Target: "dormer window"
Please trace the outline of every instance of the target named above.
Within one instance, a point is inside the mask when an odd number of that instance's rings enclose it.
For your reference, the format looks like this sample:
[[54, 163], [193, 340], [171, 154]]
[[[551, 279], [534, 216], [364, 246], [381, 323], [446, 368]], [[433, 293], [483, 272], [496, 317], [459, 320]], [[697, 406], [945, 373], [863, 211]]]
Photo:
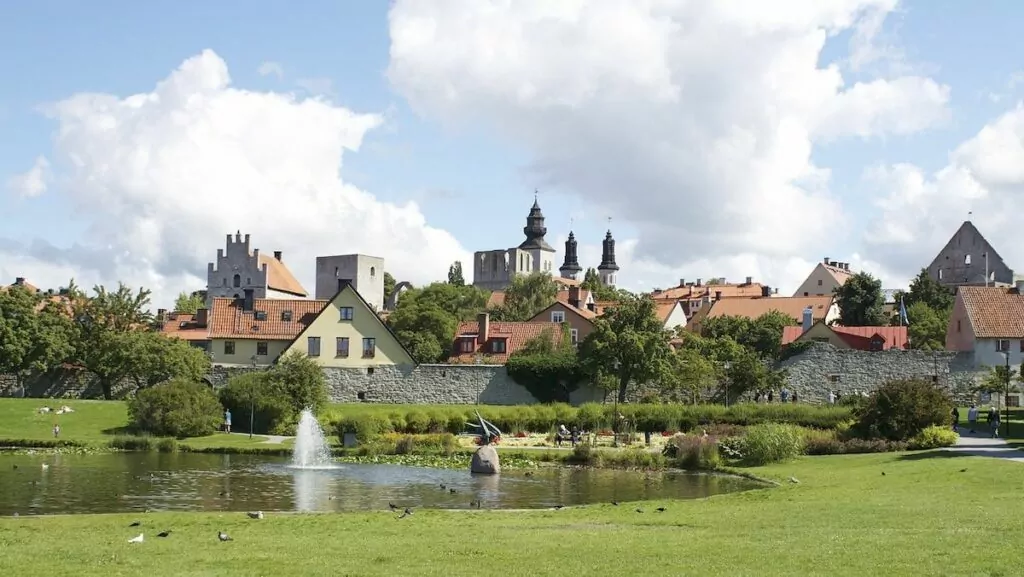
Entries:
[[281, 314], [281, 321], [284, 322], [291, 322], [292, 320], [292, 311], [290, 310], [284, 310]]
[[463, 353], [470, 353], [474, 351], [474, 338], [462, 338], [460, 341], [460, 351]]
[[882, 351], [884, 348], [884, 341], [880, 338], [873, 338], [870, 342], [870, 349], [868, 350], [875, 351]]
[[506, 339], [495, 339], [491, 341], [490, 346], [490, 352], [497, 354], [502, 354], [506, 353], [507, 349], [507, 344]]
[[267, 315], [266, 311], [262, 311], [258, 310], [256, 311], [255, 312], [255, 319], [259, 321], [263, 321], [267, 320]]

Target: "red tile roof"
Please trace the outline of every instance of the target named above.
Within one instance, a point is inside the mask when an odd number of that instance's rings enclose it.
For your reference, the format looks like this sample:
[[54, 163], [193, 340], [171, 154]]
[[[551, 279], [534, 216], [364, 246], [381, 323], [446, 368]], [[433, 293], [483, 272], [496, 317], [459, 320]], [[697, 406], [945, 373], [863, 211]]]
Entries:
[[811, 307], [814, 321], [825, 319], [833, 303], [833, 296], [823, 297], [770, 297], [748, 298], [726, 298], [713, 302], [707, 314], [708, 318], [727, 316], [745, 317], [755, 319], [773, 310], [777, 311], [791, 317], [797, 322], [802, 322], [804, 308]]
[[505, 301], [505, 291], [493, 291], [490, 295], [486, 304], [486, 308], [490, 309], [495, 307], [502, 306]]
[[[545, 330], [550, 330], [554, 342], [558, 343], [562, 337], [562, 327], [560, 323], [540, 322], [505, 322], [497, 321], [489, 322], [488, 337], [487, 342], [480, 342], [477, 337], [479, 333], [479, 325], [477, 321], [465, 321], [460, 324], [454, 337], [454, 349], [447, 362], [454, 364], [475, 364], [477, 355], [482, 355], [481, 363], [486, 364], [504, 364], [510, 356], [519, 350], [530, 340], [543, 334]], [[505, 339], [505, 353], [488, 352], [493, 341]], [[461, 341], [464, 337], [472, 338], [474, 348], [473, 352], [462, 352]]]
[[167, 317], [160, 328], [160, 332], [166, 336], [174, 338], [179, 338], [188, 341], [204, 341], [209, 339], [209, 326], [200, 326], [196, 321], [194, 315], [186, 313], [172, 312]]
[[[883, 350], [907, 348], [909, 340], [908, 327], [878, 326], [861, 326], [853, 327], [831, 326], [830, 329], [853, 349], [864, 350], [870, 350], [870, 343], [876, 335], [883, 339]], [[788, 326], [783, 329], [781, 344], [785, 345], [795, 341], [803, 334], [802, 326]]]
[[656, 308], [656, 314], [663, 323], [666, 322], [679, 301], [673, 300], [665, 300], [659, 299], [655, 300]]
[[[329, 302], [324, 300], [288, 299], [254, 299], [253, 311], [243, 311], [243, 299], [214, 298], [210, 314], [209, 327], [210, 339], [226, 339], [292, 340], [311, 323]], [[265, 312], [265, 319], [256, 318], [259, 311]], [[291, 321], [284, 320], [287, 310], [291, 313]]]
[[959, 286], [957, 298], [961, 299], [976, 338], [1024, 339], [1024, 295], [1019, 294], [1016, 288], [1008, 287], [993, 287]]
[[271, 256], [261, 253], [259, 256], [259, 266], [267, 265], [267, 288], [277, 291], [304, 297], [308, 294], [284, 263]]
[[526, 322], [542, 322], [540, 321], [534, 321], [534, 319], [543, 318], [549, 318], [548, 313], [552, 308], [557, 306], [566, 311], [574, 313], [586, 320], [591, 321], [597, 317], [596, 313], [586, 309], [582, 309], [561, 301], [557, 301], [540, 311]]

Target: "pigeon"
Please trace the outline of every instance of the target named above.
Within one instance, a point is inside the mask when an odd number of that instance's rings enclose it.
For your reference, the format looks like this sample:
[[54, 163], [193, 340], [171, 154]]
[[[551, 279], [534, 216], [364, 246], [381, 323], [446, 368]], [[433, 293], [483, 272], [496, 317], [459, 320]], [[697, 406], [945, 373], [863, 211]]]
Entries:
[[454, 488], [450, 488], [449, 490], [450, 494], [454, 494], [456, 493], [456, 489]]
[[797, 484], [801, 483], [800, 482], [797, 478], [793, 477], [790, 477], [789, 479], [790, 483]]
[[413, 512], [409, 507], [405, 508], [403, 514], [397, 519], [400, 519], [404, 518], [413, 514]]
[[398, 509], [398, 507], [392, 503], [390, 501], [388, 505], [391, 511], [397, 511]]
[[144, 534], [140, 533], [139, 535], [133, 538], [128, 540], [128, 543], [140, 543], [144, 542]]
[[619, 502], [617, 501], [613, 501], [610, 503], [614, 506], [619, 506]]
[[886, 474], [883, 470], [881, 473], [882, 476], [885, 476]]
[[664, 507], [659, 507], [655, 510], [658, 512], [665, 512], [666, 510], [666, 508]]
[[640, 508], [638, 508], [634, 510], [638, 513], [643, 513], [643, 510]]
[[967, 471], [967, 469], [965, 468], [963, 469], [961, 469], [960, 472], [962, 473]]
[[219, 541], [223, 542], [232, 541], [233, 539], [226, 533], [222, 531], [218, 531], [218, 537]]
[[156, 535], [161, 538], [165, 538], [169, 536], [172, 531], [171, 530], [167, 530], [161, 532]]
[[439, 485], [441, 490], [443, 490], [447, 489], [447, 486], [443, 483], [442, 483]]
[[249, 512], [248, 511], [247, 516], [252, 519], [263, 519], [265, 514], [261, 511], [255, 511], [253, 512]]
[[560, 504], [559, 505], [555, 505], [554, 508], [555, 510], [559, 510], [565, 507], [563, 506], [565, 505]]
[[128, 526], [131, 527], [137, 527], [141, 525], [141, 522], [139, 521], [134, 521]]

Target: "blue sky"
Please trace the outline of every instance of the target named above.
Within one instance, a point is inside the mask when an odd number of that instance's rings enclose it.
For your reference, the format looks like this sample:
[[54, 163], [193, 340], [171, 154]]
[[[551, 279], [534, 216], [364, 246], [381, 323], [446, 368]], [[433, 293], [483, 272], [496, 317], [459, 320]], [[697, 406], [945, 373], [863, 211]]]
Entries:
[[[229, 0], [138, 3], [116, 0], [93, 3], [39, 0], [0, 5], [0, 76], [8, 80], [0, 84], [0, 183], [29, 169], [38, 155], [50, 155], [57, 122], [41, 113], [40, 106], [83, 92], [103, 92], [123, 96], [150, 91], [184, 60], [210, 48], [228, 63], [234, 86], [248, 90], [305, 93], [308, 86], [327, 94], [332, 101], [358, 112], [386, 114], [386, 125], [368, 133], [359, 152], [344, 154], [343, 179], [385, 201], [416, 200], [430, 225], [449, 231], [470, 251], [517, 245], [535, 185], [524, 169], [533, 156], [529, 145], [482, 125], [448, 129], [438, 119], [415, 114], [406, 98], [386, 78], [390, 44], [387, 2]], [[887, 21], [883, 37], [896, 43], [913, 69], [951, 87], [950, 122], [906, 136], [848, 137], [813, 148], [814, 163], [832, 170], [831, 190], [841, 197], [857, 231], [873, 218], [868, 188], [860, 176], [867, 166], [908, 162], [929, 174], [947, 164], [949, 152], [1015, 103], [1020, 93], [1011, 80], [1021, 67], [1016, 56], [1024, 52], [1024, 38], [1017, 30], [1024, 14], [1024, 4], [996, 1], [976, 3], [930, 0], [905, 2]], [[84, 231], [58, 181], [46, 195], [29, 199], [0, 193], [0, 237], [23, 241], [41, 237], [62, 248], [80, 241]], [[578, 237], [599, 241], [609, 215], [556, 187], [542, 190], [541, 201], [553, 232], [563, 233], [573, 212], [583, 209], [587, 217], [575, 225]], [[840, 254], [861, 251], [856, 238], [825, 239], [800, 257], [816, 261], [819, 252]], [[821, 57], [823, 63], [845, 57], [850, 32], [831, 38]], [[619, 238], [638, 235], [638, 227], [622, 219], [612, 222]], [[284, 76], [257, 72], [263, 62], [279, 63]], [[848, 84], [869, 75], [843, 71]], [[672, 284], [667, 279], [643, 279], [645, 284]], [[472, 215], [493, 214], [486, 225]]]

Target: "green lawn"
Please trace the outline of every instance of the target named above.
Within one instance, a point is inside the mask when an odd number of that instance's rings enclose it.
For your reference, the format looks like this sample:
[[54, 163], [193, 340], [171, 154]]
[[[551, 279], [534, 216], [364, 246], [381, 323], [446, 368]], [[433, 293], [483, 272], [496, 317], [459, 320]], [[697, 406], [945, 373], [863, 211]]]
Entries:
[[[0, 519], [0, 575], [90, 577], [94, 576], [409, 575], [647, 575], [760, 576], [1019, 575], [1021, 564], [1017, 538], [1024, 527], [1024, 499], [1019, 498], [1023, 468], [1019, 463], [935, 453], [816, 457], [750, 471], [784, 481], [780, 487], [696, 501], [601, 504], [575, 509], [532, 512], [418, 510], [409, 518], [398, 520], [389, 511], [349, 514], [270, 514], [262, 521], [250, 520], [242, 513], [164, 513]], [[141, 518], [146, 543], [131, 545], [126, 541], [141, 531], [127, 524]], [[233, 535], [233, 543], [217, 542], [218, 529]], [[155, 532], [171, 528], [171, 538], [158, 539]], [[785, 481], [797, 476], [799, 485]], [[664, 514], [653, 510], [666, 505]]]

